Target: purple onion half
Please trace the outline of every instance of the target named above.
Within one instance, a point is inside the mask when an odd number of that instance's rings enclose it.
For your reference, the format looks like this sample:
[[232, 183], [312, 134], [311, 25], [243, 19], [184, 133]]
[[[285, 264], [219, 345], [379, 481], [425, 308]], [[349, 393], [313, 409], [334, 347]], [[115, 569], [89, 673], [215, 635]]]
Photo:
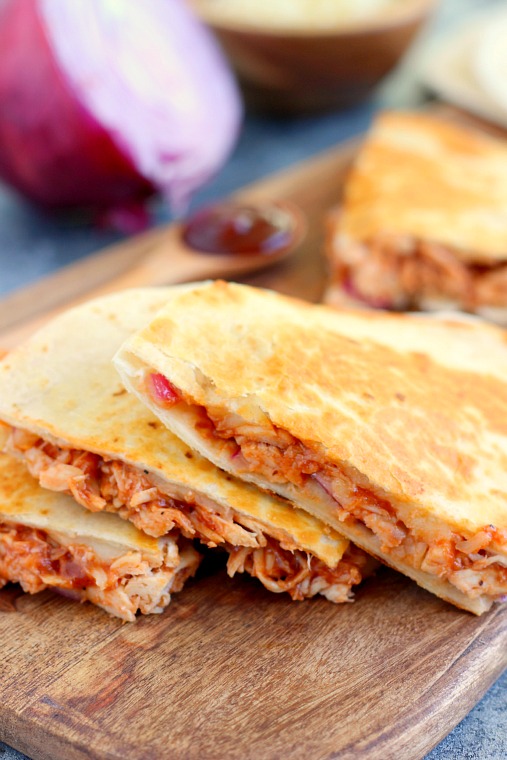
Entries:
[[191, 194], [221, 166], [235, 142], [242, 110], [235, 83], [214, 40], [181, 0], [0, 0], [0, 177], [36, 203], [51, 208], [86, 206], [97, 212], [120, 215], [138, 214], [148, 196], [160, 190], [174, 208], [181, 210]]

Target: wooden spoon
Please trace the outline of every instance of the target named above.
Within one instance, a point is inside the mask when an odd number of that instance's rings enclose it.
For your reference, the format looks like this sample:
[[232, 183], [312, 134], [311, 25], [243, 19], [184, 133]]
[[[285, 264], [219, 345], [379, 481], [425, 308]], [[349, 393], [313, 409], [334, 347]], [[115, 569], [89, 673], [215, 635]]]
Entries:
[[10, 349], [59, 312], [86, 300], [126, 288], [171, 284], [195, 280], [222, 278], [229, 279], [268, 267], [290, 256], [298, 247], [306, 232], [305, 217], [297, 207], [284, 201], [262, 203], [263, 211], [273, 209], [284, 214], [291, 225], [290, 241], [267, 254], [220, 254], [199, 252], [185, 244], [182, 235], [184, 224], [173, 224], [168, 227], [156, 229], [87, 257], [39, 280], [35, 284], [16, 291], [0, 302], [0, 345], [2, 349]]

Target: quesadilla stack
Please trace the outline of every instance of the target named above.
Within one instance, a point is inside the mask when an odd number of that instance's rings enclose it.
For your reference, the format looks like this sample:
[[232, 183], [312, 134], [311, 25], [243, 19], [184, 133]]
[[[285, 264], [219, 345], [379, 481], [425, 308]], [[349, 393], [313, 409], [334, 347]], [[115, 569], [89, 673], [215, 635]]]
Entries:
[[114, 512], [154, 538], [177, 534], [200, 541], [210, 547], [222, 546], [229, 553], [228, 574], [247, 571], [274, 592], [288, 592], [295, 600], [320, 594], [337, 603], [351, 599], [351, 588], [374, 568], [371, 559], [318, 519], [225, 474], [173, 436], [146, 407], [124, 389], [111, 361], [114, 353], [133, 331], [149, 321], [174, 291], [168, 288], [125, 291], [75, 308], [56, 319], [0, 362], [0, 448], [23, 461], [42, 487], [71, 495], [87, 510]]
[[387, 112], [376, 120], [359, 153], [346, 183], [342, 205], [330, 219], [328, 245], [331, 281], [325, 300], [330, 304], [365, 306], [398, 310], [418, 310], [457, 309], [475, 313], [505, 325], [507, 320], [507, 144], [502, 141], [424, 113]]
[[176, 293], [150, 324], [129, 339], [114, 360], [127, 386], [179, 437], [224, 470], [292, 501], [373, 555], [417, 581], [423, 587], [462, 608], [480, 614], [507, 595], [507, 342], [504, 331], [476, 320], [337, 311], [245, 286], [219, 282]]
[[194, 574], [199, 564], [200, 556], [189, 541], [178, 536], [168, 535], [162, 538], [151, 538], [116, 516], [103, 513], [95, 514], [84, 509], [68, 496], [42, 489], [28, 473], [22, 463], [4, 454], [0, 454], [0, 588], [8, 582], [20, 583], [26, 592], [35, 593], [48, 588], [55, 589], [77, 600], [90, 602], [127, 621], [134, 621], [136, 613], [161, 613], [169, 602], [171, 593], [179, 591], [188, 577]]

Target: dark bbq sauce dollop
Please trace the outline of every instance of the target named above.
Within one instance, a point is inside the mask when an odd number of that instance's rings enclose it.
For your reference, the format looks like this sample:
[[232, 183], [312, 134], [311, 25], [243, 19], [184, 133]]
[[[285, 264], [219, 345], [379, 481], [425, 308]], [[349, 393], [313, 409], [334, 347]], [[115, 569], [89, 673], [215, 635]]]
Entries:
[[182, 236], [188, 246], [200, 252], [218, 254], [250, 255], [255, 254], [269, 256], [288, 248], [293, 243], [296, 233], [296, 222], [294, 216], [288, 208], [272, 204], [255, 206], [228, 204], [220, 204], [203, 209], [193, 214], [183, 227]]

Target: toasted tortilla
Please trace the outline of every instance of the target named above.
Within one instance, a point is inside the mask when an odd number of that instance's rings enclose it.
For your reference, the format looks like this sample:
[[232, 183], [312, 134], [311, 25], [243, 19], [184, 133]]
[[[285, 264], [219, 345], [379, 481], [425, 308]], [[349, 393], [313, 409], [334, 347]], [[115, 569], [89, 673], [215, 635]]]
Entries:
[[[89, 452], [99, 455], [104, 462], [122, 462], [129, 466], [124, 479], [146, 477], [157, 492], [152, 498], [148, 487], [136, 494], [135, 506], [118, 507], [119, 496], [110, 496], [97, 505], [95, 485], [87, 490], [91, 499], [80, 501], [84, 506], [115, 511], [152, 535], [160, 535], [176, 526], [189, 538], [196, 537], [211, 546], [221, 544], [229, 551], [244, 548], [256, 553], [258, 566], [268, 538], [275, 540], [277, 552], [304, 552], [333, 570], [338, 567], [348, 547], [348, 541], [307, 513], [224, 474], [167, 430], [147, 408], [125, 390], [111, 360], [114, 353], [132, 332], [150, 320], [173, 292], [186, 292], [186, 285], [176, 289], [160, 288], [125, 291], [80, 306], [58, 317], [0, 363], [0, 418], [3, 422], [3, 449], [25, 458], [34, 474], [39, 474], [33, 448], [25, 452], [15, 445], [17, 431], [26, 431], [40, 437], [38, 455], [49, 450], [45, 442], [53, 443], [61, 449], [55, 456], [69, 462], [71, 471], [76, 459], [65, 460], [66, 451]], [[51, 488], [66, 488], [47, 470], [40, 475], [42, 485]], [[172, 497], [158, 507], [161, 498], [168, 494]], [[234, 567], [241, 569], [244, 563], [235, 560]], [[63, 465], [56, 462], [57, 475]], [[81, 492], [72, 490], [78, 500]], [[271, 541], [268, 548], [275, 550]]]
[[[504, 331], [476, 320], [338, 311], [305, 303], [267, 291], [233, 284], [213, 283], [175, 294], [150, 324], [129, 339], [114, 359], [124, 381], [175, 434], [223, 469], [289, 499], [388, 564], [407, 574], [428, 590], [478, 615], [507, 592], [507, 345]], [[146, 379], [155, 372], [167, 378], [180, 398], [165, 408], [149, 393]], [[467, 541], [473, 540], [496, 574], [485, 582], [490, 593], [480, 592], [485, 575], [472, 579]], [[438, 567], [434, 552], [436, 544], [454, 550], [465, 574]], [[379, 532], [368, 528], [361, 516], [364, 506], [380, 513], [384, 522]], [[396, 522], [424, 554], [419, 563], [404, 539], [395, 547]], [[244, 444], [269, 442], [270, 436], [277, 442], [266, 457], [261, 445], [246, 454]], [[298, 445], [295, 469], [307, 467], [300, 475], [282, 461]], [[282, 469], [268, 469], [273, 455]]]
[[458, 123], [420, 112], [387, 112], [379, 115], [365, 139], [346, 181], [341, 204], [329, 215], [327, 243], [330, 279], [324, 298], [327, 303], [340, 307], [430, 311], [452, 309], [474, 313], [503, 325], [507, 323], [507, 143]]
[[507, 146], [505, 142], [461, 125], [421, 112], [385, 112], [377, 118], [347, 182], [343, 216], [340, 222], [340, 232], [356, 240], [365, 241], [380, 233], [399, 233], [446, 244], [457, 250], [463, 259], [475, 264], [507, 261], [507, 223], [505, 212], [507, 201]]
[[201, 558], [189, 542], [175, 535], [154, 539], [135, 529], [133, 525], [112, 514], [90, 512], [80, 506], [70, 496], [42, 489], [17, 459], [0, 453], [0, 587], [9, 581], [21, 583], [26, 591], [34, 592], [47, 588], [60, 589], [82, 601], [88, 600], [112, 614], [128, 621], [134, 620], [137, 612], [160, 613], [169, 604], [171, 591], [179, 591], [187, 578], [195, 573]]

